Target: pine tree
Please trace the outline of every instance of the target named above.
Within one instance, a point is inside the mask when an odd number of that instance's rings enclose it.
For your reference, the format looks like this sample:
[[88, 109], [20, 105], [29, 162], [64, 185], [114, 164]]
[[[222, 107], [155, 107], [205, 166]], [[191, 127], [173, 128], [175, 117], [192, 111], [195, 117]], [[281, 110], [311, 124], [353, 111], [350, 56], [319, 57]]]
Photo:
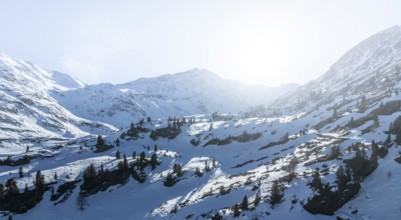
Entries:
[[154, 152], [157, 152], [158, 151], [158, 147], [156, 143], [154, 146]]
[[274, 181], [272, 186], [270, 198], [270, 203], [273, 207], [274, 204], [281, 203], [282, 199], [284, 196], [282, 192], [281, 188], [278, 183], [277, 181]]
[[233, 212], [233, 216], [236, 217], [240, 216], [241, 213], [239, 209], [238, 204], [235, 204]]
[[254, 207], [257, 207], [260, 202], [261, 198], [260, 196], [260, 192], [258, 191], [255, 196], [254, 203], [253, 201]]
[[133, 151], [132, 154], [132, 159], [136, 159], [136, 151]]
[[134, 123], [131, 123], [130, 126], [130, 131], [134, 131], [135, 129]]
[[120, 159], [120, 152], [119, 149], [116, 153], [116, 159]]
[[147, 123], [151, 123], [152, 119], [151, 121], [151, 117], [148, 116], [147, 119]]
[[244, 210], [248, 210], [248, 199], [246, 195], [245, 195], [241, 204], [241, 209]]
[[57, 181], [58, 181], [58, 175], [56, 171], [54, 174], [54, 180]]
[[0, 184], [0, 199], [3, 199], [5, 194], [5, 189], [3, 184]]
[[319, 170], [317, 167], [316, 169], [313, 173], [312, 175], [313, 179], [312, 180], [309, 184], [313, 190], [314, 189], [315, 191], [320, 190], [318, 191], [322, 190], [323, 186], [320, 176]]
[[142, 118], [139, 122], [139, 126], [142, 127], [144, 123], [144, 119]]
[[101, 135], [98, 135], [97, 139], [96, 148], [98, 149], [102, 149], [103, 148], [105, 144], [104, 140]]
[[123, 156], [123, 165], [122, 163], [123, 167], [122, 165], [123, 170], [126, 170], [124, 171], [129, 170], [129, 166], [127, 158], [125, 154]]
[[41, 172], [39, 169], [36, 173], [35, 181], [35, 185], [37, 188], [41, 188], [43, 187], [45, 182], [44, 177], [41, 173]]
[[401, 145], [401, 131], [397, 131], [395, 141], [397, 145]]
[[210, 123], [209, 127], [209, 131], [212, 131], [213, 129], [213, 123]]
[[367, 107], [367, 104], [366, 97], [367, 96], [363, 95], [359, 104], [358, 109], [359, 107], [359, 112], [361, 112], [361, 113], [366, 111]]
[[171, 186], [173, 185], [175, 180], [171, 173], [168, 173], [164, 182], [164, 185], [167, 186]]
[[336, 181], [339, 187], [340, 188], [344, 188], [350, 180], [348, 178], [345, 174], [344, 170], [342, 166], [341, 166], [337, 169], [336, 174], [336, 179], [337, 179]]
[[208, 161], [205, 161], [205, 165], [204, 170], [206, 172], [210, 172], [211, 169], [208, 163], [206, 162]]
[[26, 146], [26, 153], [28, 153], [30, 151], [29, 146]]
[[93, 164], [91, 164], [84, 170], [83, 175], [84, 181], [86, 181], [97, 176], [97, 173], [95, 168]]
[[195, 175], [199, 177], [201, 177], [203, 174], [197, 166], [195, 170]]
[[157, 164], [158, 164], [157, 157], [156, 153], [154, 152], [151, 157], [151, 162], [150, 160], [151, 168], [152, 170], [156, 168]]
[[103, 163], [102, 163], [99, 170], [98, 175], [101, 175], [105, 173], [104, 167]]
[[216, 213], [215, 214], [211, 219], [212, 220], [222, 220], [223, 218], [218, 212]]
[[174, 164], [173, 168], [173, 172], [176, 173], [178, 177], [182, 176], [182, 169], [180, 164]]
[[146, 155], [145, 152], [141, 152], [140, 155], [140, 161], [144, 161], [146, 159]]
[[339, 146], [336, 145], [332, 147], [331, 150], [330, 154], [330, 158], [338, 158], [338, 155], [339, 157], [341, 153], [339, 147]]
[[15, 194], [19, 193], [19, 190], [15, 180], [12, 178], [7, 180], [5, 186], [9, 195]]
[[120, 146], [120, 141], [118, 137], [115, 142], [116, 144], [116, 146]]
[[21, 167], [19, 167], [19, 171], [18, 174], [19, 172], [19, 176], [21, 179], [24, 175], [23, 172], [23, 168]]
[[372, 154], [371, 155], [372, 159], [373, 157], [377, 157], [379, 153], [379, 148], [378, 144], [376, 144], [374, 140], [372, 140], [371, 147]]

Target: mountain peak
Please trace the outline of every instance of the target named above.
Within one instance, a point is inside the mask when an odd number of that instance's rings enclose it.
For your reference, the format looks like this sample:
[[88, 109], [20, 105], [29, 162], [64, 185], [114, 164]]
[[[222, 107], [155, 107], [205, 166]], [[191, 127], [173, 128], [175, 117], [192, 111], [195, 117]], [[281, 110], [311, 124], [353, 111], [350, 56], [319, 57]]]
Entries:
[[401, 60], [401, 26], [396, 25], [375, 34], [359, 43], [340, 58], [337, 62], [332, 65], [330, 69], [321, 79], [329, 79], [335, 77], [341, 77], [358, 74], [368, 74], [376, 72], [390, 65], [393, 65]]
[[173, 76], [185, 76], [189, 77], [204, 78], [221, 78], [221, 77], [217, 75], [217, 74], [206, 69], [202, 69], [198, 68], [195, 67], [195, 68], [190, 69], [186, 71], [177, 73], [175, 74], [170, 74]]

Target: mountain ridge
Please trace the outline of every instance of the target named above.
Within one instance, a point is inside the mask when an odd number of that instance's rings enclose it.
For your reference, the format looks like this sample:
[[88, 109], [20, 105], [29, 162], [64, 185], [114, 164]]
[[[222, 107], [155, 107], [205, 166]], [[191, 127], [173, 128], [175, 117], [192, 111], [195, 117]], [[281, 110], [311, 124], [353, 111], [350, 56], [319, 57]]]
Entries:
[[[386, 54], [378, 52], [389, 46], [379, 47], [375, 43], [368, 57], [344, 58], [351, 67], [340, 67], [345, 71], [352, 70], [351, 74], [326, 76], [311, 82], [267, 107], [259, 105], [239, 114], [200, 114], [181, 117], [137, 119], [129, 115], [122, 117], [132, 124], [103, 136], [93, 136], [69, 140], [50, 140], [41, 143], [33, 142], [16, 143], [11, 147], [0, 148], [1, 163], [0, 178], [3, 182], [14, 180], [20, 189], [26, 186], [26, 190], [10, 196], [6, 185], [6, 200], [0, 197], [0, 207], [8, 214], [13, 211], [15, 219], [143, 219], [285, 219], [318, 220], [341, 219], [399, 219], [401, 160], [399, 149], [401, 144], [401, 61], [397, 52]], [[177, 102], [187, 94], [174, 98], [177, 93], [169, 91], [185, 91], [186, 87], [199, 86], [197, 81], [189, 82], [183, 77], [164, 84], [150, 80], [140, 81], [141, 86], [102, 84], [90, 87], [54, 91], [53, 97], [80, 97], [75, 104], [88, 105], [101, 102], [106, 105], [90, 106], [94, 117], [111, 117], [105, 109], [111, 109], [107, 104], [119, 103], [114, 106], [117, 110], [129, 114], [130, 106], [136, 106], [139, 113], [144, 109], [139, 107], [147, 103], [162, 108], [173, 102]], [[41, 198], [21, 214], [21, 204], [12, 201], [30, 193], [38, 194]], [[42, 171], [46, 185], [43, 189], [33, 184], [38, 169]], [[30, 157], [29, 163], [21, 165], [22, 175], [18, 172], [17, 158]], [[201, 86], [191, 91], [189, 97], [197, 92], [204, 92]], [[127, 109], [118, 110], [124, 104], [128, 105]], [[147, 111], [143, 116], [156, 114]], [[216, 95], [216, 89], [209, 93]], [[145, 95], [151, 90], [153, 94]]]

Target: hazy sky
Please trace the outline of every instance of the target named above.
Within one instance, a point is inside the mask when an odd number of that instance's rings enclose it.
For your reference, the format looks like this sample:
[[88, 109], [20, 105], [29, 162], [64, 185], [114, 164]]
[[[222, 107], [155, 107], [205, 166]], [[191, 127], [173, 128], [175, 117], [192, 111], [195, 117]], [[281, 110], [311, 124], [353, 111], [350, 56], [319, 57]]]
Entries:
[[0, 51], [15, 57], [33, 62], [43, 67], [68, 73], [86, 83], [95, 83], [106, 82], [119, 83], [131, 81], [138, 78], [185, 71], [193, 67], [206, 68], [225, 78], [241, 80], [247, 83], [259, 83], [274, 86], [291, 82], [304, 83], [321, 75], [343, 54], [362, 40], [377, 32], [392, 26], [401, 24], [401, 1], [397, 0], [271, 0], [245, 0], [241, 1], [229, 0], [125, 0], [104, 1], [96, 0], [46, 0], [24, 1], [20, 0], [6, 1], [0, 0]]

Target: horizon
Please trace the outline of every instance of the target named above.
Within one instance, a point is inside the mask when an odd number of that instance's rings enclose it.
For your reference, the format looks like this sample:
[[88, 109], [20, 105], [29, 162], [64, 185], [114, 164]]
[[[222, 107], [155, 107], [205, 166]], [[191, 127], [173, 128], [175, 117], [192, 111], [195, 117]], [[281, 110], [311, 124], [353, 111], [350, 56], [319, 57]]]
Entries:
[[258, 84], [273, 87], [294, 83], [302, 85], [321, 76], [344, 54], [359, 43], [376, 33], [401, 24], [401, 16], [396, 9], [401, 7], [401, 2], [393, 0], [384, 5], [378, 0], [346, 2], [348, 1], [322, 2], [312, 0], [300, 2], [294, 1], [273, 2], [255, 1], [244, 3], [237, 1], [204, 1], [200, 2], [170, 1], [143, 2], [135, 1], [123, 1], [118, 4], [102, 1], [95, 5], [93, 1], [84, 2], [72, 1], [57, 4], [47, 0], [41, 0], [46, 4], [12, 2], [0, 3], [1, 7], [7, 9], [0, 16], [0, 24], [7, 33], [0, 36], [0, 51], [11, 56], [37, 64], [46, 69], [67, 73], [85, 84], [113, 83], [119, 84], [142, 78], [154, 77], [186, 71], [194, 68], [207, 69], [225, 79], [236, 80], [248, 85]]

